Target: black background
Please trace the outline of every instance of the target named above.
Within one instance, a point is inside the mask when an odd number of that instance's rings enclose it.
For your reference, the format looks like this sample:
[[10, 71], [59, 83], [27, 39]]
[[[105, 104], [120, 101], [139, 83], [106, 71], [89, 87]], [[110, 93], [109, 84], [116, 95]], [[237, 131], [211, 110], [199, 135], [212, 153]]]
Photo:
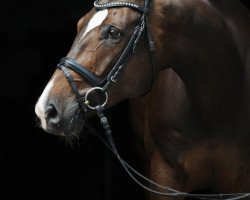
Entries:
[[[0, 69], [0, 104], [1, 108], [0, 121], [0, 198], [4, 200], [20, 198], [29, 199], [49, 199], [72, 200], [88, 199], [95, 200], [100, 199], [104, 200], [143, 199], [143, 191], [127, 175], [103, 144], [94, 135], [89, 134], [71, 147], [63, 140], [44, 132], [38, 127], [34, 111], [34, 106], [44, 87], [51, 76], [59, 59], [67, 54], [76, 34], [76, 26], [78, 19], [92, 7], [93, 0], [76, 0], [72, 1], [58, 0], [25, 0], [21, 1], [13, 0], [0, 0], [0, 46], [1, 50]], [[135, 166], [140, 170], [131, 142], [129, 122], [127, 115], [127, 101], [122, 103], [107, 112], [112, 117], [111, 122], [119, 148], [124, 156]], [[249, 0], [241, 1], [249, 7]], [[102, 130], [97, 126], [97, 131]]]

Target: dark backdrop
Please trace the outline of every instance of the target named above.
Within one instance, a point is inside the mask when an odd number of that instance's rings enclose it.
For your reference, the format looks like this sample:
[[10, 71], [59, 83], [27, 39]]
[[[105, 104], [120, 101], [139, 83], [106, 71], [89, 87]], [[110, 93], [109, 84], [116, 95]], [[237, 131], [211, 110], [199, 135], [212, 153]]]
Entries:
[[[119, 164], [99, 140], [94, 135], [89, 134], [82, 138], [71, 147], [63, 140], [42, 131], [37, 125], [34, 110], [35, 103], [52, 74], [59, 59], [66, 55], [72, 43], [76, 33], [76, 24], [79, 18], [92, 7], [92, 0], [75, 0], [71, 1], [61, 0], [21, 0], [0, 0], [0, 45], [1, 51], [0, 70], [0, 101], [1, 105], [0, 126], [0, 185], [0, 198], [5, 200], [18, 198], [33, 199], [49, 199], [72, 200], [88, 199], [95, 200], [99, 199], [108, 200], [143, 199], [143, 192], [125, 173]], [[126, 159], [140, 169], [131, 142], [130, 129], [127, 116], [127, 102], [123, 102], [108, 112], [112, 118], [111, 122], [119, 148]], [[242, 0], [245, 4], [249, 4], [248, 0]], [[97, 131], [102, 130], [97, 125]]]
[[[89, 134], [82, 138], [71, 147], [63, 140], [46, 133], [38, 127], [34, 111], [34, 106], [44, 87], [51, 76], [59, 59], [67, 54], [76, 34], [76, 26], [78, 19], [92, 7], [93, 0], [76, 0], [72, 1], [58, 0], [21, 0], [0, 0], [0, 25], [1, 29], [0, 34], [1, 59], [0, 64], [1, 73], [0, 84], [1, 93], [0, 138], [0, 199], [45, 199], [78, 200], [83, 199], [100, 200], [127, 199], [131, 196], [137, 195], [139, 200], [142, 192], [127, 176], [114, 157], [94, 135]], [[110, 115], [114, 116], [120, 111], [124, 115], [117, 117], [113, 126], [114, 132], [119, 131], [117, 142], [121, 151], [127, 154], [127, 158], [133, 163], [133, 149], [129, 141], [129, 126], [121, 121], [126, 119], [126, 101], [120, 105], [115, 107]], [[116, 130], [118, 125], [122, 130]], [[101, 129], [97, 127], [97, 131]]]

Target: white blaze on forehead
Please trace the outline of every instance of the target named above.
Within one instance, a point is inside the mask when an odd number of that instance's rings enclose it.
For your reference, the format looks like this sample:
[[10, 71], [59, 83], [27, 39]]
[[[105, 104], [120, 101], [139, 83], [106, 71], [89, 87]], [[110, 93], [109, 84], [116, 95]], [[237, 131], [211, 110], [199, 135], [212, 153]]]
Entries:
[[56, 76], [53, 76], [55, 77], [51, 80], [49, 82], [45, 88], [37, 103], [35, 107], [35, 111], [36, 115], [40, 118], [41, 122], [42, 128], [46, 129], [46, 121], [45, 117], [46, 117], [45, 109], [48, 99], [49, 94], [51, 90], [54, 85], [54, 80]]
[[102, 23], [106, 18], [108, 14], [108, 9], [104, 9], [104, 10], [99, 11], [93, 15], [88, 24], [86, 29], [81, 38], [79, 42], [86, 36], [86, 34], [98, 26], [102, 24]]

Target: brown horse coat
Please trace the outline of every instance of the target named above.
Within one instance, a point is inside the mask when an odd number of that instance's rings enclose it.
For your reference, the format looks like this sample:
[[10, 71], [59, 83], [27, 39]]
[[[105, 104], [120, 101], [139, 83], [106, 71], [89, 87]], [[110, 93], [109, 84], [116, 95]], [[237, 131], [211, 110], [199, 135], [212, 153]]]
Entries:
[[[221, 193], [250, 192], [250, 105], [250, 50], [250, 19], [248, 10], [235, 0], [154, 0], [149, 17], [149, 22], [156, 48], [157, 75], [151, 89], [151, 67], [146, 45], [142, 40], [135, 54], [130, 59], [126, 68], [117, 82], [108, 90], [109, 98], [108, 107], [112, 106], [127, 98], [130, 98], [131, 116], [135, 133], [142, 145], [145, 169], [150, 178], [161, 184], [183, 191], [188, 192], [205, 189]], [[113, 63], [119, 57], [141, 14], [127, 8], [115, 8], [101, 13], [102, 21], [88, 32], [89, 21], [96, 15], [96, 11], [92, 10], [78, 22], [78, 34], [68, 56], [84, 66], [101, 78], [110, 70]], [[81, 121], [76, 110], [75, 98], [62, 72], [57, 70], [37, 105], [36, 111], [42, 122], [43, 127], [46, 131], [57, 134], [76, 134], [81, 128]], [[115, 41], [106, 39], [103, 35], [109, 24], [118, 28], [122, 33], [122, 38]], [[72, 72], [81, 94], [85, 94], [90, 85], [76, 74]], [[52, 104], [56, 110], [53, 116], [46, 116], [47, 106]], [[168, 198], [149, 194], [150, 199], [155, 199], [159, 200]], [[56, 113], [57, 120], [50, 123], [48, 118], [55, 117]], [[134, 3], [143, 3], [138, 0]], [[144, 95], [149, 88], [150, 92]]]

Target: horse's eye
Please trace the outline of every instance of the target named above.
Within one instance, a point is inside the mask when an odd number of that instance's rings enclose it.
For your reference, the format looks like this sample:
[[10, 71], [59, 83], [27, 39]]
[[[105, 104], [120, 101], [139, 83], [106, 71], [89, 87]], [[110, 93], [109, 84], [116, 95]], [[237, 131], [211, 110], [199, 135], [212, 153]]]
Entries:
[[120, 31], [117, 29], [113, 27], [111, 27], [108, 32], [108, 37], [111, 39], [119, 39], [121, 35]]

